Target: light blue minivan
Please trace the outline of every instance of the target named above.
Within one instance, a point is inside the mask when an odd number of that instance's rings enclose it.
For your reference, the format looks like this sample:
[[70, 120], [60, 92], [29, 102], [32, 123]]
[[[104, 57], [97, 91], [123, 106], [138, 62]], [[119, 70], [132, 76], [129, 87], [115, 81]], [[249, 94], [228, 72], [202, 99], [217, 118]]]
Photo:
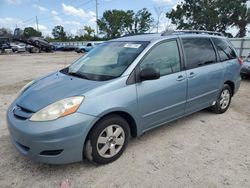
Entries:
[[124, 152], [130, 136], [136, 137], [151, 129], [165, 124], [169, 122], [209, 107], [215, 113], [224, 113], [229, 107], [231, 99], [240, 87], [240, 72], [242, 61], [238, 58], [234, 49], [228, 40], [218, 33], [203, 31], [173, 31], [160, 34], [150, 34], [124, 37], [106, 42], [100, 45], [87, 54], [83, 56], [67, 68], [36, 80], [26, 85], [17, 98], [10, 106], [7, 113], [7, 120], [12, 142], [20, 152], [34, 161], [55, 164], [59, 164], [80, 161], [85, 157], [96, 163], [105, 164], [116, 160]]

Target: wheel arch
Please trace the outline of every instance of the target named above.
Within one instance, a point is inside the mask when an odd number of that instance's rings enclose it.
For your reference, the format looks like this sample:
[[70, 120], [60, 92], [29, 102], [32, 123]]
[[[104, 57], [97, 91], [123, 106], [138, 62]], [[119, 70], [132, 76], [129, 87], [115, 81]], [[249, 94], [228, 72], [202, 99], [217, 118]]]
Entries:
[[88, 136], [98, 122], [102, 119], [109, 116], [116, 115], [120, 116], [125, 119], [128, 123], [129, 124], [130, 132], [131, 136], [134, 138], [138, 136], [138, 128], [135, 120], [132, 115], [127, 112], [119, 110], [115, 111], [108, 112], [106, 113], [101, 115], [100, 117], [94, 124], [89, 131], [88, 134]]
[[225, 84], [229, 85], [229, 88], [230, 86], [232, 93], [232, 97], [234, 95], [235, 91], [235, 86], [234, 82], [233, 82], [229, 80], [224, 83]]

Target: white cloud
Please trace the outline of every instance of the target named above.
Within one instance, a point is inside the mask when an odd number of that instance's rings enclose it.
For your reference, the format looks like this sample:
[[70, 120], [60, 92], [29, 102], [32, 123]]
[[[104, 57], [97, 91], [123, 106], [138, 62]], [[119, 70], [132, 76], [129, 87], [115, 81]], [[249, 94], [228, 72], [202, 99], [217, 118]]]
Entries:
[[68, 25], [79, 26], [81, 25], [81, 23], [77, 21], [65, 21], [64, 23]]
[[62, 18], [58, 17], [60, 16], [55, 15], [54, 17], [53, 15], [53, 19], [57, 22], [62, 22], [63, 21]]
[[64, 3], [62, 4], [63, 12], [68, 15], [75, 16], [82, 18], [92, 18], [94, 16], [95, 18], [95, 13], [92, 11], [86, 12], [82, 9], [80, 8], [76, 8], [72, 6], [68, 5], [65, 5]]
[[8, 17], [4, 17], [6, 18], [0, 18], [0, 27], [15, 27], [16, 24], [21, 24], [23, 23], [21, 19]]
[[44, 11], [42, 12], [47, 11], [48, 11], [48, 9], [42, 6], [36, 4], [32, 6], [36, 8], [40, 11]]
[[58, 12], [54, 10], [53, 11], [52, 9], [51, 14], [56, 15], [58, 15]]
[[[39, 30], [42, 31], [46, 31], [48, 29], [45, 25], [39, 24], [38, 23]], [[36, 28], [36, 23], [35, 26]]]
[[250, 1], [247, 1], [246, 3], [248, 8], [250, 8]]
[[152, 0], [158, 4], [173, 4], [174, 3], [173, 0]]
[[27, 0], [4, 0], [8, 3], [11, 4], [18, 5], [24, 2], [25, 1]]

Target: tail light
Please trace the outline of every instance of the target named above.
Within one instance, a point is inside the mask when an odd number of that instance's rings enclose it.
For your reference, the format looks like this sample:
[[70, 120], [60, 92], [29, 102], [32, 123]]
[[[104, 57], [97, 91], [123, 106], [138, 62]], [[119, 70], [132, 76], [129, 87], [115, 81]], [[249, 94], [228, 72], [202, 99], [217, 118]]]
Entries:
[[243, 60], [240, 58], [238, 58], [238, 61], [241, 66], [243, 65]]

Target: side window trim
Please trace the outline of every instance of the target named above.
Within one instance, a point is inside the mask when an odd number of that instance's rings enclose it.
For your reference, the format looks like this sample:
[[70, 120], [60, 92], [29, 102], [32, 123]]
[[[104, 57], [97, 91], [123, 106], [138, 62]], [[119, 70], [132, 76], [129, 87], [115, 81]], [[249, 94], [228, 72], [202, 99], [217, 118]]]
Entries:
[[[211, 37], [209, 39], [212, 45], [216, 55], [216, 62], [215, 63], [220, 63], [221, 62], [220, 57], [215, 44], [214, 43]], [[214, 63], [213, 64], [214, 64]]]

